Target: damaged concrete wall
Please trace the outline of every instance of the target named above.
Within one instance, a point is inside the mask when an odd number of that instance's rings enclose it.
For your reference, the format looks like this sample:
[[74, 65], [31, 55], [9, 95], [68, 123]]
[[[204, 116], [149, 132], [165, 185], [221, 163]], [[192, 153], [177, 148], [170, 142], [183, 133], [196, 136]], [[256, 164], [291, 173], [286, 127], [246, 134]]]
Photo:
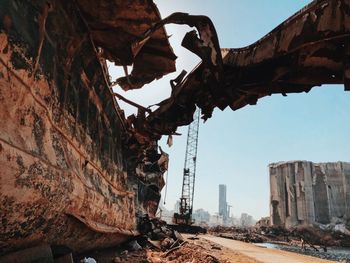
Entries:
[[304, 161], [288, 162], [274, 163], [269, 165], [270, 175], [270, 210], [271, 224], [290, 227], [302, 224], [310, 224], [317, 223], [326, 224], [330, 223], [333, 217], [340, 218], [348, 218], [350, 210], [349, 202], [350, 163], [343, 162], [329, 163], [315, 163]]
[[[166, 168], [167, 156], [163, 153], [158, 153], [157, 142], [152, 140], [142, 144], [135, 139], [131, 129], [113, 97], [101, 48], [97, 48], [92, 40], [88, 26], [75, 1], [39, 1], [16, 0], [0, 2], [0, 192], [0, 255], [15, 250], [40, 244], [63, 245], [77, 252], [117, 244], [137, 234], [138, 217], [145, 213], [154, 216], [160, 197], [160, 191], [164, 184], [162, 175]], [[140, 2], [138, 8], [145, 8], [153, 19], [160, 19], [152, 3]], [[172, 50], [162, 40], [163, 55]], [[164, 73], [156, 70], [150, 75], [158, 77]], [[153, 53], [157, 48], [157, 40], [153, 42]], [[84, 9], [94, 10], [93, 3]], [[165, 38], [164, 30], [157, 37]], [[174, 66], [170, 65], [165, 70], [170, 72]], [[118, 58], [114, 52], [114, 60]]]

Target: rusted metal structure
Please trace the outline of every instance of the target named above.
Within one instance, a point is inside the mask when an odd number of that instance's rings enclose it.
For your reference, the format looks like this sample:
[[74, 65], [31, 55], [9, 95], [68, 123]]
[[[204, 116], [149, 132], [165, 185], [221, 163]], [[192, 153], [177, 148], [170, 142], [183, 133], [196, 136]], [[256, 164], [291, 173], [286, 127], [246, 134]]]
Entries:
[[120, 65], [134, 64], [133, 70], [128, 78], [140, 85], [175, 70], [175, 57], [169, 45], [164, 29], [157, 30], [138, 52], [131, 44], [140, 40], [137, 36], [147, 30], [152, 24], [160, 19], [157, 9], [153, 3], [139, 0], [131, 5], [123, 1], [60, 1], [36, 1], [17, 0], [0, 2], [1, 31], [0, 36], [0, 118], [1, 122], [0, 143], [0, 219], [1, 225], [0, 254], [45, 242], [51, 244], [64, 245], [76, 251], [117, 244], [137, 234], [137, 216], [144, 214], [155, 215], [163, 182], [162, 174], [165, 170], [166, 155], [158, 152], [157, 141], [151, 139], [147, 141], [138, 140], [113, 96], [105, 61], [106, 57]]
[[[177, 127], [191, 123], [196, 106], [200, 108], [204, 119], [210, 118], [214, 107], [237, 109], [256, 102], [261, 97], [277, 93], [307, 92], [314, 86], [329, 83], [345, 83], [345, 89], [350, 91], [350, 0], [316, 0], [275, 29], [265, 37], [250, 46], [240, 49], [220, 49], [214, 26], [208, 17], [176, 13], [162, 20], [156, 6], [150, 1], [106, 1], [77, 0], [71, 1], [49, 0], [1, 0], [0, 5], [0, 231], [0, 254], [43, 243], [66, 246], [77, 252], [119, 243], [138, 233], [137, 220], [143, 214], [154, 215], [159, 201], [163, 180], [162, 176], [167, 166], [167, 155], [156, 148], [161, 135], [174, 135]], [[163, 25], [168, 23], [186, 24], [196, 28], [198, 32], [192, 31], [185, 36], [183, 45], [201, 58], [202, 62], [184, 78], [184, 73], [172, 82], [172, 95], [153, 112], [140, 107], [137, 116], [125, 117], [114, 97], [106, 65], [106, 58], [121, 66], [133, 65], [132, 73], [116, 81], [125, 90], [138, 88], [175, 70], [175, 56], [169, 44]]]
[[[201, 108], [203, 119], [210, 118], [214, 108], [218, 107], [222, 110], [229, 106], [233, 111], [248, 105], [255, 105], [260, 98], [274, 94], [281, 94], [285, 96], [289, 93], [309, 92], [312, 87], [324, 84], [345, 84], [345, 90], [350, 90], [350, 79], [349, 60], [350, 48], [349, 44], [350, 32], [350, 0], [315, 0], [280, 25], [260, 40], [249, 46], [237, 49], [219, 49], [219, 44], [212, 24], [203, 17], [195, 18], [202, 27], [198, 27], [199, 33], [208, 38], [201, 41], [197, 39], [193, 41], [193, 34], [189, 33], [185, 38], [183, 44], [204, 60], [178, 85], [173, 89], [172, 96], [161, 103], [159, 108], [148, 117], [148, 124], [155, 130], [167, 134], [173, 133], [178, 125], [185, 125], [191, 122], [196, 105]], [[186, 14], [175, 14], [163, 20], [164, 23], [172, 22], [194, 24]]]

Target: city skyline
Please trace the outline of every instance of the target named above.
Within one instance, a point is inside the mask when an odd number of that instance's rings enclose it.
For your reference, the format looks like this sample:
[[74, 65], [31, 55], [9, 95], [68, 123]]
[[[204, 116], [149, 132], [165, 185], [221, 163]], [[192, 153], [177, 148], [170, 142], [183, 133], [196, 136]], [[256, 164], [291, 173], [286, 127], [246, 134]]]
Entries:
[[[247, 213], [243, 212], [235, 215], [231, 214], [225, 221], [223, 217], [219, 212], [211, 213], [204, 208], [195, 208], [193, 211], [192, 217], [195, 225], [214, 226], [220, 225], [224, 226], [243, 226], [241, 227], [253, 226], [256, 222], [263, 218], [255, 218], [251, 215]], [[173, 224], [173, 214], [177, 212], [180, 204], [177, 200], [173, 206], [173, 209], [168, 210], [163, 204], [162, 199], [159, 206], [158, 216], [163, 220], [170, 224]]]

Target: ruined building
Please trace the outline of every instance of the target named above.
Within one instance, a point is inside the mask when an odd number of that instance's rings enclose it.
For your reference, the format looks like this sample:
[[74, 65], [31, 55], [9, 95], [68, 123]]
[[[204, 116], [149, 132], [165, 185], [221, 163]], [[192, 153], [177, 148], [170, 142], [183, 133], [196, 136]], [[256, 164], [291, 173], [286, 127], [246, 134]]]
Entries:
[[269, 165], [270, 175], [270, 212], [271, 224], [288, 227], [296, 226], [303, 224], [307, 225], [316, 223], [327, 224], [331, 222], [332, 218], [349, 219], [350, 213], [350, 163], [345, 162], [327, 163], [314, 163], [306, 161], [295, 161], [291, 162], [286, 162], [274, 163]]
[[[255, 43], [244, 48], [221, 49], [214, 25], [208, 17], [177, 13], [163, 19], [153, 1], [94, 0], [0, 0], [0, 241], [0, 255], [28, 247], [33, 247], [43, 243], [67, 247], [76, 252], [118, 244], [140, 233], [144, 215], [155, 216], [163, 183], [163, 174], [167, 168], [167, 154], [156, 146], [162, 135], [173, 136], [179, 126], [191, 123], [196, 107], [200, 108], [204, 120], [210, 118], [215, 108], [236, 110], [247, 105], [253, 105], [264, 96], [310, 91], [313, 87], [325, 84], [344, 84], [346, 90], [350, 90], [350, 0], [315, 0]], [[125, 99], [111, 89], [116, 83], [125, 90], [136, 89], [175, 70], [175, 57], [163, 25], [171, 23], [185, 24], [193, 28], [183, 39], [182, 45], [202, 59], [199, 65], [190, 73], [183, 72], [171, 82], [172, 92], [169, 98], [157, 104], [158, 108], [151, 110], [126, 100], [138, 109], [137, 115], [125, 116], [116, 99]], [[125, 76], [111, 81], [106, 64], [107, 60], [125, 68]], [[128, 73], [127, 66], [132, 66], [132, 71]]]
[[136, 45], [131, 48], [131, 44], [140, 39], [136, 37], [146, 31], [151, 23], [160, 20], [158, 11], [154, 4], [148, 1], [135, 1], [132, 5], [119, 1], [39, 1], [13, 0], [0, 2], [0, 168], [0, 237], [0, 254], [26, 247], [46, 243], [65, 246], [75, 251], [79, 251], [116, 244], [138, 234], [138, 220], [144, 215], [154, 216], [160, 197], [160, 191], [164, 184], [162, 175], [166, 169], [167, 155], [158, 150], [156, 137], [137, 136], [114, 98], [106, 65], [106, 58], [120, 65], [134, 64], [129, 80], [140, 85], [175, 70], [175, 58], [163, 28], [154, 33], [142, 50], [137, 51]]

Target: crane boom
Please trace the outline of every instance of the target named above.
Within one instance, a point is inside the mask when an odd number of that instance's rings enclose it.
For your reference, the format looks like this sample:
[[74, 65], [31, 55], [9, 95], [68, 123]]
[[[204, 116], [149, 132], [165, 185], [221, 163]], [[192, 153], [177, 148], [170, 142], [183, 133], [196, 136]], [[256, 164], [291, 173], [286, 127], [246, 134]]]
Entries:
[[183, 173], [182, 193], [181, 193], [179, 213], [174, 213], [174, 223], [179, 224], [185, 224], [189, 225], [193, 223], [192, 218], [192, 214], [194, 194], [196, 167], [197, 156], [198, 138], [199, 127], [200, 117], [200, 110], [197, 108], [194, 114], [194, 118], [193, 122], [189, 125], [188, 129], [186, 149], [184, 166]]

